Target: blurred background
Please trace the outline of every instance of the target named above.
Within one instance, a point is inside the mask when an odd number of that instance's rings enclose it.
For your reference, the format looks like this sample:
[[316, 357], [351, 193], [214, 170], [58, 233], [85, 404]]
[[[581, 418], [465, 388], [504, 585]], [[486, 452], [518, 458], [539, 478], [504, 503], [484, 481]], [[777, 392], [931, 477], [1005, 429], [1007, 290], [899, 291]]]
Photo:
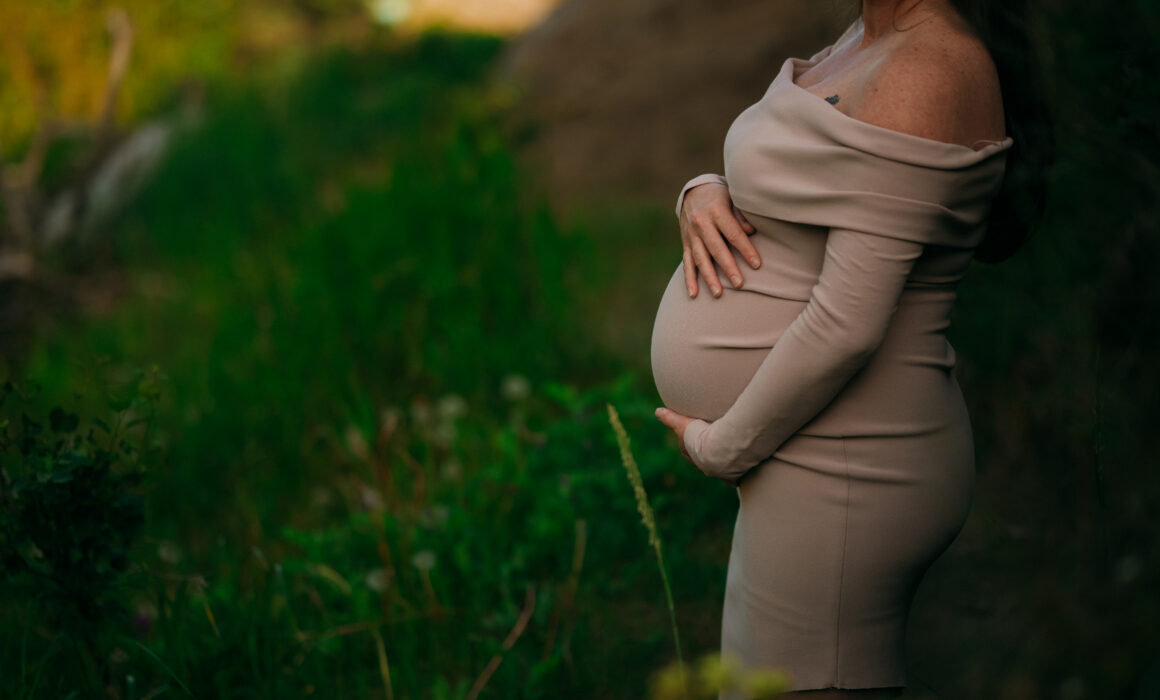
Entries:
[[[786, 55], [810, 56], [852, 20], [857, 4], [838, 0], [478, 0], [11, 0], [0, 5], [0, 430], [0, 697], [639, 698], [675, 655], [664, 590], [608, 420], [607, 403], [620, 411], [656, 515], [686, 659], [715, 651], [736, 495], [681, 460], [672, 435], [655, 420], [648, 346], [655, 306], [681, 254], [671, 203], [688, 177], [721, 168], [721, 142], [732, 118], [761, 95]], [[1159, 450], [1160, 134], [1157, 130], [1160, 6], [1150, 1], [1041, 0], [1031, 26], [1058, 126], [1045, 227], [1012, 261], [974, 267], [963, 284], [951, 332], [977, 435], [978, 483], [967, 527], [922, 583], [910, 619], [907, 698], [1160, 698]]]

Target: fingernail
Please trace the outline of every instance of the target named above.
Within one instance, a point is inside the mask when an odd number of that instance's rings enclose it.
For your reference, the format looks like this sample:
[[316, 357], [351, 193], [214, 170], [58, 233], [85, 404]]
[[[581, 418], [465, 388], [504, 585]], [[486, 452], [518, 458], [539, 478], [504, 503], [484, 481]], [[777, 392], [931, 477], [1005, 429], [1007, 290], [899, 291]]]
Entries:
[[713, 291], [714, 296], [716, 297], [720, 297], [723, 291], [719, 288], [715, 288]]
[[730, 278], [732, 283], [735, 287], [739, 287], [741, 285], [742, 281], [740, 276], [734, 276]]
[[757, 258], [750, 258], [750, 263], [752, 267], [757, 268], [760, 266], [760, 260]]
[[663, 408], [657, 408], [654, 412], [654, 414], [659, 418], [664, 410]]

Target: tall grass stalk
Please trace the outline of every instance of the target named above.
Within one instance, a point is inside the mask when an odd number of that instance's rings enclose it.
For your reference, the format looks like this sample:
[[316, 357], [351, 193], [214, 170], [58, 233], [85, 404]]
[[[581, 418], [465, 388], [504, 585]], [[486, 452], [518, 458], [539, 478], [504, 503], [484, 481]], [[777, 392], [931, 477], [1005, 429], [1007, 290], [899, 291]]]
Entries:
[[652, 509], [645, 490], [639, 468], [631, 452], [629, 436], [624, 428], [614, 407], [610, 402], [607, 406], [610, 422], [618, 440], [622, 461], [635, 494], [638, 510], [649, 535], [649, 542], [655, 552], [666, 596], [678, 663], [683, 666], [683, 658], [676, 619], [674, 603], [669, 580], [663, 558], [661, 542]]
[[390, 673], [390, 669], [386, 654], [385, 645], [380, 632], [377, 627], [372, 629], [372, 634], [375, 644], [380, 675], [383, 685], [387, 700], [393, 700], [394, 696]]

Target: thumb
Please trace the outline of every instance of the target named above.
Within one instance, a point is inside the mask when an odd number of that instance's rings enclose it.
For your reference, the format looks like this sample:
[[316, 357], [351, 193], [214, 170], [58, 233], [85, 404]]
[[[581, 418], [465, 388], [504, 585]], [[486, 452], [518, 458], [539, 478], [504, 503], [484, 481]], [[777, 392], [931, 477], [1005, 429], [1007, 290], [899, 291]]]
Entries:
[[661, 407], [656, 409], [655, 414], [662, 423], [675, 431], [680, 429], [683, 417], [676, 412], [667, 408]]

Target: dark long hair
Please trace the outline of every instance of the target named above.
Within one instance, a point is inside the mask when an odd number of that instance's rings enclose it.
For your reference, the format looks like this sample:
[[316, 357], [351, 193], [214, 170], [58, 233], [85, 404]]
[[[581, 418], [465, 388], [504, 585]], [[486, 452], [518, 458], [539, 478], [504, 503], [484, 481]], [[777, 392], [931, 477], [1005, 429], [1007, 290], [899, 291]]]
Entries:
[[992, 206], [987, 232], [974, 257], [984, 262], [999, 262], [1012, 256], [1037, 229], [1041, 221], [1047, 194], [1048, 171], [1054, 159], [1055, 142], [1054, 129], [1028, 21], [1027, 0], [952, 0], [953, 5], [971, 24], [989, 50], [997, 68], [1005, 111], [1007, 133], [1015, 141], [1008, 152], [1004, 180]]

